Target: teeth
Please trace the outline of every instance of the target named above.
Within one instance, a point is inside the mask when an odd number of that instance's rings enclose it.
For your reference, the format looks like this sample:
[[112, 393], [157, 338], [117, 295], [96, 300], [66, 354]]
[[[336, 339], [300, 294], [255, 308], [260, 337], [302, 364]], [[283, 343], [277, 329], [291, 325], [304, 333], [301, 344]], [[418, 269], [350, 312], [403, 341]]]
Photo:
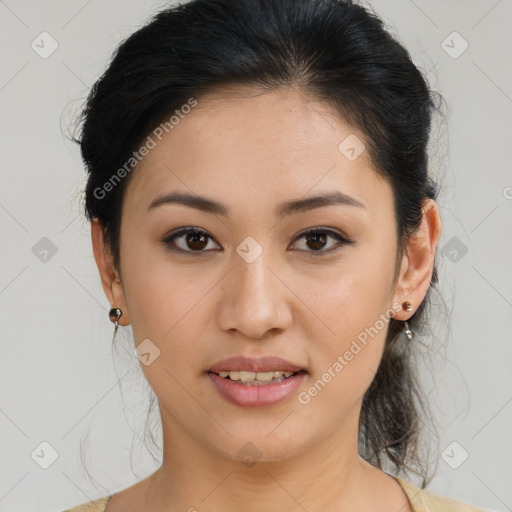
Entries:
[[293, 372], [279, 371], [263, 372], [235, 371], [222, 371], [218, 373], [222, 377], [226, 378], [228, 377], [232, 380], [246, 382], [252, 382], [256, 381], [269, 382], [275, 379], [283, 380], [285, 378], [289, 377], [295, 373]]

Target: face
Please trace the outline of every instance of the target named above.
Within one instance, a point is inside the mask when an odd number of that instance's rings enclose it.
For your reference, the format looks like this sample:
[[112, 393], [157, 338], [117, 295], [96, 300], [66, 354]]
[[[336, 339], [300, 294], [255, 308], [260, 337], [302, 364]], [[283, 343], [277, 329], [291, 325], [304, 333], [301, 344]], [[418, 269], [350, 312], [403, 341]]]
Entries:
[[[116, 299], [132, 325], [135, 343], [143, 347], [147, 364], [140, 365], [159, 400], [164, 432], [235, 460], [250, 441], [257, 449], [262, 460], [275, 460], [293, 456], [327, 439], [356, 438], [361, 401], [377, 370], [384, 346], [390, 313], [398, 303], [393, 275], [397, 254], [397, 238], [392, 189], [373, 169], [366, 150], [354, 159], [365, 136], [314, 101], [291, 88], [265, 93], [244, 90], [241, 96], [214, 94], [198, 99], [198, 105], [152, 148], [132, 176], [125, 193], [120, 240], [122, 295]], [[216, 363], [235, 356], [257, 359], [266, 356], [277, 356], [303, 370], [271, 391], [236, 383], [224, 384], [209, 372]], [[196, 195], [221, 205], [202, 209], [174, 201], [154, 201], [172, 193]], [[303, 202], [313, 197], [335, 195], [341, 202]], [[350, 135], [355, 154], [340, 143]], [[276, 371], [285, 363], [274, 363]], [[239, 363], [243, 371], [252, 369]]]

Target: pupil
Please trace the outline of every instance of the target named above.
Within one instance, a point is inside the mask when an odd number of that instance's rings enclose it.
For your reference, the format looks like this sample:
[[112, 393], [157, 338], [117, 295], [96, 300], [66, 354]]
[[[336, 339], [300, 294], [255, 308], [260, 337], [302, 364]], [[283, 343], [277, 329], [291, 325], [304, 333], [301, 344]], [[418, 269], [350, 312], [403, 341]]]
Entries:
[[313, 244], [317, 244], [318, 245], [311, 247], [315, 249], [320, 249], [324, 246], [326, 242], [326, 238], [325, 234], [319, 233], [316, 233], [308, 235], [309, 240], [313, 239]]
[[[188, 242], [190, 248], [193, 249], [203, 249], [206, 244], [204, 243], [206, 239], [205, 235], [201, 233], [189, 233], [188, 237], [187, 238], [187, 244]], [[199, 244], [199, 246], [198, 246], [194, 244]]]

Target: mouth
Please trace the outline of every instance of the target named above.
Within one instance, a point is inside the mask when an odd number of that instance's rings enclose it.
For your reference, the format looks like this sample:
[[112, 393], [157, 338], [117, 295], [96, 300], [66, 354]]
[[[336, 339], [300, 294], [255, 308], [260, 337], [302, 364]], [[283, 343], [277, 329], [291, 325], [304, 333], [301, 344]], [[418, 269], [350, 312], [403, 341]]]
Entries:
[[230, 369], [211, 369], [207, 375], [219, 395], [232, 404], [243, 408], [258, 408], [276, 405], [290, 399], [308, 377], [308, 371], [299, 368], [283, 370], [268, 369], [268, 367], [257, 371]]
[[307, 377], [308, 373], [301, 365], [286, 360], [276, 355], [267, 355], [256, 358], [245, 355], [238, 355], [216, 362], [207, 371], [208, 377], [220, 395], [229, 402], [240, 407], [265, 407], [277, 404], [290, 398]]
[[273, 384], [281, 382], [298, 374], [303, 374], [308, 373], [304, 370], [301, 370], [293, 372], [280, 370], [260, 372], [248, 371], [239, 370], [241, 371], [231, 370], [233, 371], [211, 371], [208, 373], [213, 373], [225, 379], [247, 386], [259, 386]]

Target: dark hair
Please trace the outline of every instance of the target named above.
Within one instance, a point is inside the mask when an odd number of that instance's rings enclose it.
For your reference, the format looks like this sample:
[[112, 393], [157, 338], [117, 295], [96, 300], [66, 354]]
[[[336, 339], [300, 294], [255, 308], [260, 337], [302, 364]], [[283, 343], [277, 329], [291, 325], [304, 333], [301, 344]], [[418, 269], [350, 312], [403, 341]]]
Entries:
[[[429, 177], [427, 148], [431, 126], [432, 114], [439, 111], [426, 79], [413, 63], [408, 52], [386, 29], [381, 19], [370, 10], [349, 0], [193, 0], [161, 11], [117, 47], [108, 68], [92, 88], [79, 118], [82, 122], [79, 143], [88, 174], [85, 196], [85, 212], [88, 219], [99, 218], [117, 269], [121, 270], [119, 242], [123, 194], [135, 170], [105, 193], [104, 185], [133, 155], [152, 131], [193, 98], [233, 85], [253, 86], [264, 92], [291, 85], [323, 102], [364, 134], [366, 148], [376, 171], [392, 185], [399, 243], [395, 279], [398, 274], [402, 254], [408, 239], [421, 224], [423, 200], [438, 197], [437, 184]], [[380, 367], [364, 397], [360, 419], [360, 454], [364, 459], [382, 469], [385, 461], [391, 462], [397, 472], [408, 469], [423, 477], [423, 488], [427, 465], [420, 455], [420, 420], [428, 411], [423, 399], [414, 362], [415, 340], [408, 343], [403, 334], [403, 323], [392, 318]], [[435, 265], [430, 287], [424, 300], [409, 321], [413, 331], [421, 332], [426, 323], [431, 291], [438, 281]]]

